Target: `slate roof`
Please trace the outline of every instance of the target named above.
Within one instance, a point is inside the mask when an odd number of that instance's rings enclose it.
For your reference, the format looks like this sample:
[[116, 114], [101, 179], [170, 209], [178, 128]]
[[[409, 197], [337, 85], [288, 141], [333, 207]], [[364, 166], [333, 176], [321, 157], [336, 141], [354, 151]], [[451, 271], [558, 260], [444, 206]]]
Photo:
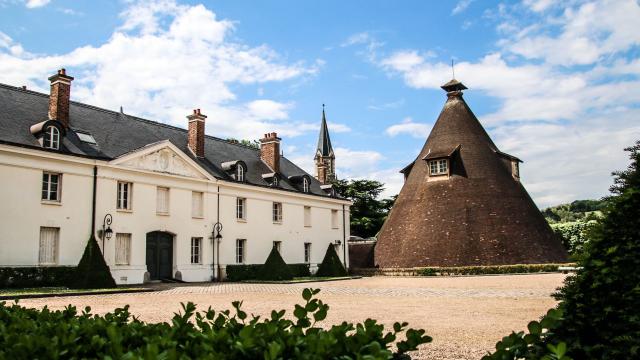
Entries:
[[[567, 254], [560, 241], [553, 232], [521, 183], [512, 176], [512, 160], [520, 161], [516, 157], [500, 152], [462, 97], [462, 90], [467, 88], [456, 80], [443, 86], [447, 92], [447, 100], [422, 149], [414, 162], [402, 170], [406, 180], [392, 209], [379, 234], [375, 250], [375, 265], [384, 268], [404, 268], [428, 266], [462, 266], [565, 262]], [[450, 162], [450, 178], [430, 179], [428, 159], [447, 156]]]
[[[215, 178], [234, 182], [230, 175], [221, 168], [221, 164], [228, 161], [241, 160], [247, 165], [244, 183], [257, 186], [272, 187], [261, 175], [273, 172], [260, 158], [260, 151], [250, 147], [211, 136], [205, 136], [205, 158], [201, 159], [194, 156], [187, 148], [188, 134], [186, 129], [168, 125], [115, 111], [108, 110], [74, 101], [70, 102], [70, 121], [71, 127], [62, 141], [59, 151], [43, 149], [36, 138], [30, 131], [30, 126], [48, 119], [49, 95], [36, 92], [0, 83], [0, 143], [97, 159], [110, 160], [158, 141], [168, 140], [199, 164]], [[320, 182], [282, 155], [280, 162], [281, 179], [277, 189], [302, 193], [301, 188], [288, 181], [288, 177], [307, 175], [310, 180], [310, 194], [325, 197], [329, 197], [320, 187]], [[95, 139], [97, 144], [93, 145], [81, 141], [77, 136], [77, 132], [90, 133]]]
[[324, 106], [323, 104], [322, 119], [321, 126], [319, 136], [317, 150], [317, 154], [320, 154], [320, 156], [327, 157], [334, 156], [333, 148], [332, 147], [328, 129], [325, 113]]

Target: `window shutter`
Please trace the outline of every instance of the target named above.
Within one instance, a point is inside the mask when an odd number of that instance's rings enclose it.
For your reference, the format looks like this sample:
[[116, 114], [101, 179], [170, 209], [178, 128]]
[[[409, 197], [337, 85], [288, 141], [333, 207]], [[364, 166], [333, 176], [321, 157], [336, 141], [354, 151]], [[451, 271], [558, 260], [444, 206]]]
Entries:
[[40, 229], [39, 260], [39, 264], [44, 265], [49, 265], [56, 264], [57, 260], [57, 252], [59, 237], [59, 228], [47, 227], [41, 227]]
[[130, 261], [131, 233], [117, 233], [116, 236], [116, 245], [115, 243], [116, 248], [115, 261], [116, 265], [129, 265]]
[[157, 190], [157, 212], [160, 213], [165, 214], [169, 212], [169, 190], [168, 188], [158, 187]]
[[203, 215], [203, 193], [201, 192], [192, 192], [192, 217], [202, 217]]

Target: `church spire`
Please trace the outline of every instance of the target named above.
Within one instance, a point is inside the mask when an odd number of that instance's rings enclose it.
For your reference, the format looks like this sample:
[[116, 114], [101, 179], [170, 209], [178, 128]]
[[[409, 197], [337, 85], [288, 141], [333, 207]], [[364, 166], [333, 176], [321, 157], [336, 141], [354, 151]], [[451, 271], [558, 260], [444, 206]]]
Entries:
[[325, 108], [324, 110], [325, 105], [323, 104], [321, 125], [317, 148], [314, 160], [316, 165], [316, 178], [323, 184], [327, 184], [335, 179], [335, 157], [330, 138], [326, 119]]
[[325, 110], [325, 106], [326, 105], [322, 104], [322, 119], [317, 148], [317, 153], [321, 156], [333, 156], [333, 151], [330, 139], [326, 118]]

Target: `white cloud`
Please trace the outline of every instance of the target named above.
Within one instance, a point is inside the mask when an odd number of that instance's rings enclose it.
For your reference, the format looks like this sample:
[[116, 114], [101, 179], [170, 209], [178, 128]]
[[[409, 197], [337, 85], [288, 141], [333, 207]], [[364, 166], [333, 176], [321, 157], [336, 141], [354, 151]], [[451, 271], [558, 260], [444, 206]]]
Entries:
[[363, 32], [359, 33], [353, 34], [340, 44], [341, 47], [346, 47], [358, 44], [364, 44], [369, 42], [372, 38], [369, 33], [365, 32]]
[[29, 8], [36, 8], [45, 6], [51, 1], [49, 0], [27, 0], [25, 4], [26, 7]]
[[422, 123], [415, 123], [410, 117], [406, 117], [401, 123], [390, 126], [384, 131], [388, 135], [394, 137], [398, 135], [403, 134], [409, 135], [416, 138], [425, 139], [428, 135], [431, 129], [431, 125], [426, 124]]
[[350, 132], [351, 130], [351, 128], [345, 124], [338, 123], [328, 122], [328, 127], [331, 133], [332, 132], [339, 133]]
[[400, 99], [395, 101], [384, 103], [372, 105], [367, 106], [367, 109], [377, 111], [383, 110], [394, 109], [401, 107], [405, 104], [405, 99]]
[[452, 11], [452, 15], [456, 15], [466, 10], [468, 7], [474, 0], [460, 0], [456, 5]]
[[377, 62], [377, 52], [384, 44], [383, 42], [379, 41], [373, 36], [367, 32], [361, 32], [359, 33], [353, 34], [340, 44], [341, 47], [361, 46], [363, 48], [356, 53], [371, 62]]
[[267, 132], [275, 131], [284, 136], [296, 136], [308, 131], [316, 131], [318, 127], [288, 119], [288, 112], [294, 104], [265, 98], [240, 102], [231, 88], [246, 85], [257, 85], [268, 82], [280, 82], [314, 76], [321, 65], [317, 62], [309, 66], [301, 62], [287, 63], [272, 49], [266, 45], [252, 47], [230, 39], [235, 26], [231, 21], [218, 19], [215, 13], [201, 5], [180, 5], [170, 0], [131, 2], [121, 15], [122, 24], [105, 43], [95, 46], [84, 46], [59, 55], [34, 55], [25, 51], [9, 37], [0, 32], [0, 82], [26, 86], [48, 92], [47, 77], [58, 68], [63, 67], [76, 79], [73, 84], [72, 99], [111, 109], [117, 109], [122, 105], [128, 113], [184, 127], [186, 123], [185, 116], [194, 108], [201, 108], [208, 116], [207, 131], [217, 136], [254, 139]]
[[524, 5], [527, 6], [536, 12], [541, 12], [546, 10], [552, 6], [556, 3], [557, 3], [557, 0], [524, 0]]
[[343, 178], [355, 178], [362, 174], [373, 172], [378, 168], [380, 162], [383, 158], [382, 154], [376, 151], [360, 150], [354, 150], [342, 147], [336, 147], [335, 149], [337, 172]]

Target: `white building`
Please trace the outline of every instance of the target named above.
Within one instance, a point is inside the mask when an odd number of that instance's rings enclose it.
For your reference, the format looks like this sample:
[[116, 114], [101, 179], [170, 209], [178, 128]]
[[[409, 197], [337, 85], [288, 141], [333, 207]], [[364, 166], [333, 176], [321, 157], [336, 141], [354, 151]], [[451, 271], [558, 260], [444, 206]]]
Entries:
[[[259, 149], [204, 135], [206, 116], [197, 109], [185, 119], [187, 130], [88, 105], [70, 101], [71, 78], [63, 69], [51, 78], [51, 95], [43, 94], [16, 87], [0, 84], [0, 224], [0, 267], [37, 266], [76, 266], [93, 229], [115, 280], [120, 284], [134, 284], [156, 279], [173, 278], [188, 281], [206, 281], [223, 277], [227, 264], [259, 264], [264, 262], [272, 247], [277, 245], [286, 263], [310, 263], [312, 270], [321, 261], [329, 244], [334, 244], [341, 259], [348, 265], [345, 237], [349, 235], [349, 201], [336, 197], [329, 186], [322, 184], [280, 154], [280, 140], [275, 133], [265, 134]], [[107, 213], [113, 218], [105, 227], [113, 232], [110, 238], [102, 230]], [[221, 224], [220, 232], [213, 228], [216, 223]]]

